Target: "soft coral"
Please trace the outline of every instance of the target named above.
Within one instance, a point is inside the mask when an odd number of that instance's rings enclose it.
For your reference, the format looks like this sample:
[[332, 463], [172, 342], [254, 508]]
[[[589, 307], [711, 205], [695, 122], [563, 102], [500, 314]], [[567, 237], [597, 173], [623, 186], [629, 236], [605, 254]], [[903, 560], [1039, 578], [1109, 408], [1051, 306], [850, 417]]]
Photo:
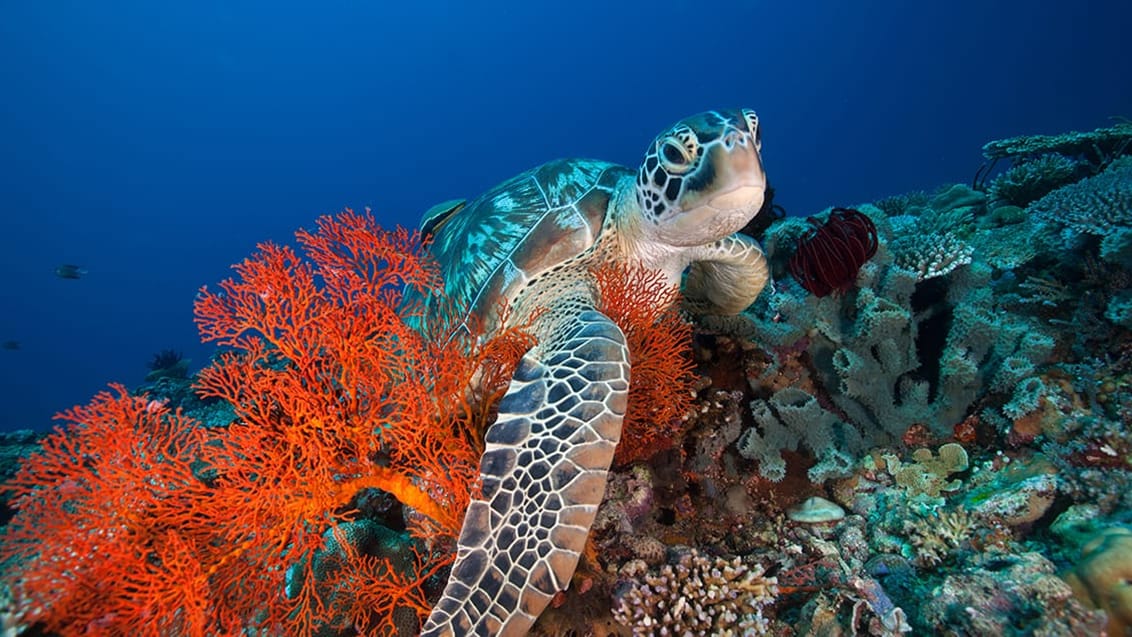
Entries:
[[49, 630], [63, 634], [221, 634], [226, 618], [218, 613], [208, 617], [192, 612], [206, 594], [201, 561], [185, 557], [208, 549], [207, 541], [192, 524], [186, 525], [186, 503], [207, 498], [207, 487], [193, 476], [192, 464], [200, 448], [200, 437], [183, 414], [142, 398], [130, 397], [124, 387], [114, 385], [111, 391], [100, 392], [89, 405], [73, 408], [57, 416], [71, 423], [67, 429], [59, 428], [44, 441], [40, 450], [6, 486], [13, 491], [19, 512], [10, 525], [4, 547], [5, 557], [22, 562], [17, 577], [11, 580], [23, 620], [43, 623]]
[[[238, 418], [226, 427], [204, 428], [181, 413], [116, 387], [61, 415], [71, 426], [52, 435], [11, 484], [20, 506], [1, 553], [20, 563], [8, 577], [18, 597], [20, 618], [61, 634], [237, 635], [254, 626], [270, 634], [308, 635], [324, 624], [349, 625], [362, 632], [390, 632], [398, 608], [423, 616], [429, 609], [422, 583], [452, 561], [452, 545], [477, 477], [483, 428], [519, 357], [531, 344], [518, 328], [487, 334], [474, 323], [457, 331], [430, 319], [426, 333], [411, 328], [405, 317], [421, 310], [402, 299], [407, 286], [436, 291], [440, 283], [416, 233], [380, 230], [370, 216], [349, 212], [319, 219], [317, 232], [298, 232], [306, 259], [289, 248], [266, 243], [215, 291], [201, 290], [195, 310], [202, 337], [229, 349], [199, 376], [199, 392], [231, 403]], [[677, 293], [650, 272], [606, 266], [595, 271], [602, 309], [622, 326], [633, 352], [632, 392], [619, 462], [633, 462], [679, 440], [678, 421], [692, 394], [688, 360], [683, 356], [691, 330], [676, 311]], [[382, 489], [417, 513], [407, 516], [408, 530], [418, 539], [405, 566], [364, 552], [347, 540], [361, 491]], [[335, 538], [344, 566], [319, 572], [314, 555], [328, 552], [327, 537]]]
[[[257, 254], [235, 267], [239, 277], [222, 282], [219, 293], [202, 289], [195, 308], [202, 337], [231, 349], [200, 374], [199, 392], [231, 402], [238, 417], [229, 427], [204, 429], [178, 412], [127, 394], [122, 386], [60, 416], [74, 424], [50, 437], [41, 452], [26, 463], [13, 485], [20, 501], [4, 552], [22, 563], [10, 579], [18, 596], [22, 618], [61, 633], [223, 635], [258, 626], [273, 633], [310, 634], [322, 622], [348, 620], [376, 629], [389, 627], [398, 604], [418, 613], [428, 611], [420, 587], [425, 575], [451, 560], [450, 545], [478, 474], [480, 419], [487, 413], [470, 389], [475, 375], [480, 393], [495, 394], [527, 343], [518, 331], [460, 336], [417, 333], [398, 314], [405, 285], [433, 288], [439, 283], [416, 233], [380, 230], [370, 216], [348, 212], [320, 219], [317, 232], [299, 232], [307, 260], [285, 247], [264, 243]], [[437, 555], [421, 554], [413, 573], [399, 573], [347, 547], [354, 575], [339, 585], [334, 606], [328, 606], [310, 555], [325, 547], [326, 533], [355, 518], [354, 497], [369, 487], [385, 490], [421, 515], [409, 516], [409, 531], [438, 549]], [[343, 591], [367, 602], [363, 606], [340, 599]], [[384, 572], [380, 583], [357, 576]]]

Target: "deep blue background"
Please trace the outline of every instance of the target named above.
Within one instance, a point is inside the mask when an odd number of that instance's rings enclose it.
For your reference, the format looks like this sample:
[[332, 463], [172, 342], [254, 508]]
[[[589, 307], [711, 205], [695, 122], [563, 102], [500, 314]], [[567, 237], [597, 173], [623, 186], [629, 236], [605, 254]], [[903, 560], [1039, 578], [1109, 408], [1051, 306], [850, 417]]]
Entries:
[[[19, 340], [22, 349], [0, 352], [0, 428], [46, 427], [53, 412], [86, 400], [109, 381], [138, 384], [153, 353], [167, 346], [184, 351], [199, 367], [211, 350], [198, 342], [190, 307], [198, 287], [218, 281], [262, 239], [285, 241], [320, 214], [370, 204], [385, 224], [415, 224], [421, 210], [442, 199], [472, 195], [532, 165], [559, 156], [590, 156], [634, 165], [653, 135], [684, 115], [718, 106], [753, 106], [764, 121], [764, 157], [781, 202], [795, 215], [973, 177], [984, 141], [1013, 135], [1105, 127], [1108, 116], [1132, 114], [1128, 0], [907, 2], [903, 0], [799, 2], [613, 1], [529, 2], [195, 2], [6, 0], [0, 6], [0, 340]], [[53, 276], [58, 263], [81, 263], [91, 274], [78, 282]]]

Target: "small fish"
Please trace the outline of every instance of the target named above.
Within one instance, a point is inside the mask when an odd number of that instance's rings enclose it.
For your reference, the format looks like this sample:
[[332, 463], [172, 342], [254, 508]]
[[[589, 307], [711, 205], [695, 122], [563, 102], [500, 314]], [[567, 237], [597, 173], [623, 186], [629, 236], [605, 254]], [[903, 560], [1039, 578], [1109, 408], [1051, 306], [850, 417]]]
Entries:
[[79, 279], [88, 273], [88, 270], [80, 266], [72, 264], [62, 264], [55, 269], [55, 273], [59, 278], [68, 279]]
[[21, 343], [16, 340], [7, 340], [0, 343], [0, 349], [9, 351], [13, 351], [21, 349]]

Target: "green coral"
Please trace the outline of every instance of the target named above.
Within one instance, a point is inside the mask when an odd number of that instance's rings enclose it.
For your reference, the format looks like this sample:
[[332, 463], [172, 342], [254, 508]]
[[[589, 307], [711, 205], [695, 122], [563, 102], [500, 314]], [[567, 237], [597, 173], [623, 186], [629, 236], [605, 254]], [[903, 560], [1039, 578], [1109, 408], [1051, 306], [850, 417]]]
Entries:
[[1040, 198], [1052, 191], [1075, 181], [1082, 176], [1080, 163], [1061, 154], [1051, 153], [1030, 160], [1017, 163], [995, 178], [989, 186], [989, 193], [992, 200], [1016, 206], [1023, 207]]
[[1112, 163], [1106, 170], [1098, 174], [1054, 191], [1035, 202], [1027, 208], [1028, 213], [1051, 226], [1066, 227], [1077, 233], [1102, 236], [1132, 226], [1132, 157]]
[[988, 142], [983, 147], [983, 156], [989, 160], [1045, 155], [1055, 153], [1072, 157], [1081, 156], [1099, 164], [1111, 159], [1129, 150], [1132, 145], [1132, 122], [1122, 121], [1111, 127], [1100, 128], [1087, 132], [1072, 132], [1055, 135], [1035, 135], [1021, 136]]
[[752, 401], [750, 408], [756, 426], [746, 430], [737, 443], [740, 455], [758, 462], [760, 474], [773, 481], [779, 481], [786, 475], [786, 463], [781, 454], [781, 450], [797, 450], [801, 444], [811, 450], [820, 461], [809, 470], [809, 478], [818, 484], [829, 478], [847, 475], [853, 469], [854, 459], [844, 449], [861, 447], [860, 434], [851, 426], [841, 421], [838, 416], [822, 407], [814, 396], [797, 387], [786, 387], [774, 393], [769, 399]]

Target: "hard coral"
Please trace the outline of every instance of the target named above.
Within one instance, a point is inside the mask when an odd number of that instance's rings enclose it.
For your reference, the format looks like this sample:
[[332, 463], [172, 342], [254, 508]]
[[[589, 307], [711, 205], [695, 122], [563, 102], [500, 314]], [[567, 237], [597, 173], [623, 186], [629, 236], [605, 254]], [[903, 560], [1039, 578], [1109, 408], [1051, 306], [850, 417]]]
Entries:
[[1055, 227], [1065, 226], [1077, 233], [1105, 236], [1132, 225], [1132, 158], [1125, 158], [1112, 163], [1104, 172], [1053, 191], [1033, 203], [1027, 208], [1027, 212], [1039, 220]]
[[1088, 132], [1072, 132], [1055, 135], [1033, 135], [1021, 136], [988, 142], [982, 148], [984, 157], [991, 160], [1004, 158], [1035, 157], [1051, 153], [1057, 153], [1072, 157], [1081, 156], [1094, 163], [1101, 163], [1132, 148], [1132, 122], [1122, 121], [1113, 126]]
[[989, 188], [989, 193], [994, 201], [1023, 207], [1056, 189], [1073, 182], [1081, 176], [1081, 167], [1075, 160], [1060, 154], [1052, 153], [1030, 160], [1017, 163], [992, 181]]
[[762, 567], [744, 565], [740, 559], [710, 558], [693, 549], [682, 554], [675, 564], [664, 565], [657, 574], [649, 573], [642, 578], [634, 578], [620, 594], [614, 608], [614, 618], [623, 625], [631, 628], [634, 636], [661, 635], [708, 635], [719, 636], [768, 634], [769, 624], [762, 610], [774, 602], [778, 591], [775, 578], [764, 576]]
[[1102, 609], [1108, 614], [1108, 631], [1111, 636], [1124, 635], [1132, 632], [1132, 529], [1121, 527], [1112, 527], [1101, 531], [1082, 547], [1082, 558], [1075, 568], [1064, 576], [1078, 598], [1092, 607]]
[[[1102, 626], [1098, 613], [1088, 610], [1075, 600], [1068, 586], [1055, 575], [1053, 565], [1039, 553], [1002, 554], [997, 552], [989, 552], [974, 556], [958, 570], [946, 573], [940, 583], [925, 597], [919, 618], [925, 634], [935, 634], [939, 627], [947, 627], [948, 635], [1100, 635]], [[1108, 633], [1115, 637], [1120, 633]]]

